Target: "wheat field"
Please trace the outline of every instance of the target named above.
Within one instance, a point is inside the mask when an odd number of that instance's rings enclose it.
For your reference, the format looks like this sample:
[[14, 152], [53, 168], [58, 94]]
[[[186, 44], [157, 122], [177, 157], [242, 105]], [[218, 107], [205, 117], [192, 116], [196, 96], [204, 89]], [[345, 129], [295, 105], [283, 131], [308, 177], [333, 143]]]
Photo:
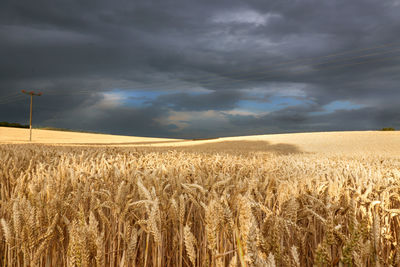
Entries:
[[[221, 139], [206, 141], [131, 145], [127, 146], [83, 145], [19, 144], [4, 141], [0, 146], [0, 266], [400, 266], [400, 155], [395, 152], [399, 145], [398, 134], [365, 133], [369, 141], [358, 133], [343, 133], [335, 138], [328, 133], [319, 133], [307, 138], [308, 134]], [[363, 142], [370, 144], [366, 149]], [[333, 148], [335, 140], [337, 152]], [[304, 149], [311, 143], [309, 150]]]
[[29, 142], [29, 129], [5, 127], [0, 127], [0, 144], [4, 143], [11, 144], [31, 143], [48, 144], [59, 145], [57, 144], [70, 145], [94, 145], [99, 144], [103, 145], [108, 144], [116, 145], [121, 144], [154, 144], [166, 142], [178, 142], [182, 140], [177, 139], [159, 138], [143, 137], [127, 136], [103, 134], [85, 133], [53, 130], [35, 129], [32, 130], [33, 134], [32, 142]]

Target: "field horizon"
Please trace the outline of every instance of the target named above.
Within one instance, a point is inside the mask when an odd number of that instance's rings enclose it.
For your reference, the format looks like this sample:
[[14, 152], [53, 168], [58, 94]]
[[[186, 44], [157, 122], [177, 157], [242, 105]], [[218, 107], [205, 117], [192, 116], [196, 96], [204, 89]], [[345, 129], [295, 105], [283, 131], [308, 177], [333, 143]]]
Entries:
[[93, 133], [72, 132], [38, 129], [33, 129], [33, 138], [32, 142], [28, 142], [29, 134], [29, 129], [25, 129], [5, 127], [0, 127], [0, 144], [39, 144], [69, 146], [120, 146], [182, 147], [194, 146], [226, 142], [242, 142], [246, 141], [259, 142], [265, 142], [272, 146], [280, 145], [284, 145], [296, 147], [298, 151], [316, 153], [320, 152], [327, 153], [374, 153], [383, 154], [400, 155], [400, 131], [342, 131], [320, 132], [289, 133], [225, 137], [205, 139], [181, 139], [129, 136]]

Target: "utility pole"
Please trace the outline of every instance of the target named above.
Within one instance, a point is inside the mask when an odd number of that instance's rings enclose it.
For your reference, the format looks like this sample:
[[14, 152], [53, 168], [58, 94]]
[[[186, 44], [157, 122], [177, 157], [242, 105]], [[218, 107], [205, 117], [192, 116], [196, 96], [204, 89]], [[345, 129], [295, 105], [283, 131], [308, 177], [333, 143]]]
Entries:
[[40, 96], [42, 95], [41, 91], [40, 93], [35, 93], [32, 91], [28, 92], [24, 90], [22, 90], [22, 93], [29, 95], [30, 95], [30, 134], [29, 141], [32, 141], [32, 108], [33, 100], [33, 96]]

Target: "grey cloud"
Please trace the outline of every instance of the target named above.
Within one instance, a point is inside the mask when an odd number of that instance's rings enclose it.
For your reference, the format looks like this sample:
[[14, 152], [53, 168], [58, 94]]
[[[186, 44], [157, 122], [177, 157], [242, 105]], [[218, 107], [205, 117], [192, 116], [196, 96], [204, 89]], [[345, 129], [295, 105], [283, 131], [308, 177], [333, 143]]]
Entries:
[[252, 129], [253, 133], [261, 134], [266, 133], [293, 132], [310, 131], [320, 131], [377, 130], [386, 127], [396, 127], [400, 122], [400, 110], [394, 106], [385, 108], [366, 107], [366, 108], [347, 110], [340, 109], [333, 112], [325, 114], [318, 113], [312, 114], [322, 110], [316, 106], [312, 107], [300, 106], [273, 112], [263, 116], [254, 116], [230, 115], [229, 119], [232, 124], [245, 128]]
[[[392, 125], [398, 124], [398, 109], [395, 101], [400, 97], [399, 83], [400, 59], [400, 41], [398, 31], [400, 24], [400, 5], [395, 5], [395, 1], [354, 0], [324, 1], [314, 0], [294, 1], [290, 0], [272, 1], [189, 1], [185, 0], [149, 1], [69, 1], [61, 0], [17, 1], [5, 0], [0, 5], [0, 120], [21, 122], [25, 120], [26, 108], [24, 100], [9, 102], [8, 95], [30, 88], [44, 91], [44, 96], [36, 101], [39, 108], [35, 118], [39, 124], [51, 123], [61, 127], [103, 129], [105, 120], [113, 126], [106, 128], [117, 133], [159, 135], [189, 135], [200, 132], [205, 135], [270, 131], [297, 131], [378, 127], [381, 123]], [[233, 117], [226, 112], [227, 124], [217, 129], [214, 122], [200, 124], [206, 130], [191, 124], [180, 133], [172, 123], [156, 123], [165, 119], [171, 111], [225, 111], [239, 107], [240, 100], [268, 101], [280, 91], [271, 87], [270, 83], [281, 84], [303, 84], [303, 98], [314, 104], [305, 108], [295, 106], [272, 112], [266, 116]], [[114, 89], [164, 91], [164, 95], [148, 103], [147, 107], [116, 107], [83, 125], [73, 119], [86, 106], [91, 107], [102, 99], [100, 94]], [[313, 116], [324, 105], [337, 100], [354, 102], [364, 109]], [[261, 100], [247, 92], [257, 87], [265, 97]], [[209, 94], [193, 95], [192, 90], [209, 89]], [[129, 120], [130, 116], [137, 125], [132, 127], [122, 123], [122, 119]], [[367, 50], [360, 50], [383, 44], [393, 45]], [[354, 59], [348, 58], [376, 53], [370, 56]], [[362, 112], [368, 111], [369, 116], [361, 117]], [[329, 54], [340, 54], [333, 57], [323, 57]], [[346, 122], [351, 118], [358, 121], [354, 123]], [[319, 58], [312, 60], [303, 60], [308, 57]], [[243, 130], [241, 122], [249, 128]], [[342, 51], [354, 51], [347, 54]]]

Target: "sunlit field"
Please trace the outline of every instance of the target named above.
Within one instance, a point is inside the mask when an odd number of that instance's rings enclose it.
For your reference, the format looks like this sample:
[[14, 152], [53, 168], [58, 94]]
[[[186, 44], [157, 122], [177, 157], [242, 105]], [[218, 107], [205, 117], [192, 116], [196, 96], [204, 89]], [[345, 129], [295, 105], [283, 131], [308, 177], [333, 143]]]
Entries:
[[[90, 145], [102, 144], [142, 144], [163, 142], [180, 141], [176, 139], [158, 138], [141, 137], [125, 136], [101, 134], [85, 133], [62, 131], [49, 130], [33, 129], [32, 141], [33, 143], [50, 144], [92, 144]], [[25, 129], [5, 127], [0, 127], [0, 144], [9, 143], [29, 143], [29, 129]]]
[[314, 266], [400, 266], [400, 135], [396, 132], [351, 132], [288, 134], [227, 138], [197, 141], [111, 136], [34, 130], [34, 144], [27, 144], [28, 130], [0, 128], [0, 241], [0, 266]]

